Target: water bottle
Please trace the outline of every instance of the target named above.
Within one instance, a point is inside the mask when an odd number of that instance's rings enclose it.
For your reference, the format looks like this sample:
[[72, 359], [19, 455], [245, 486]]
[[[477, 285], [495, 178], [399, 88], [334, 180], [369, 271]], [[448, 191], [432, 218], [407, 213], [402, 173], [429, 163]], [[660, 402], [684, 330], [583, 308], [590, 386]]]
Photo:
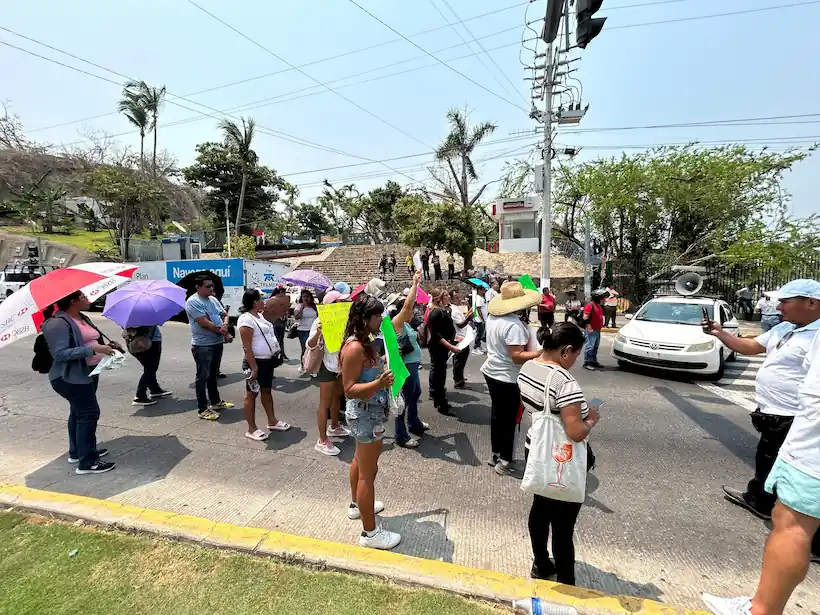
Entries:
[[577, 611], [574, 607], [566, 606], [548, 602], [536, 597], [513, 600], [512, 605], [516, 613], [531, 615], [577, 615]]
[[255, 393], [260, 393], [260, 386], [257, 380], [250, 382], [250, 378], [252, 374], [252, 370], [250, 368], [246, 368], [243, 372], [245, 379], [249, 381], [248, 384], [251, 391]]

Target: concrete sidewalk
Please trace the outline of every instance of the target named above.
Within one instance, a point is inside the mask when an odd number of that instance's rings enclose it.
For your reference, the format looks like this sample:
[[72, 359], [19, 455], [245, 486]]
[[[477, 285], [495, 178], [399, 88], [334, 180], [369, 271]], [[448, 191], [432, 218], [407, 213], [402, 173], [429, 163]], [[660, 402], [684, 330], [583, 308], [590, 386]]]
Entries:
[[[239, 345], [227, 346], [221, 392], [238, 407], [224, 413], [218, 424], [196, 418], [188, 327], [171, 323], [165, 326], [161, 383], [176, 395], [148, 408], [130, 406], [139, 367], [131, 357], [124, 369], [102, 375], [99, 396], [103, 411], [98, 437], [117, 463], [117, 470], [101, 476], [77, 476], [66, 461], [65, 402], [54, 394], [43, 376], [30, 371], [31, 345], [17, 345], [0, 350], [4, 386], [0, 414], [0, 482], [62, 494], [85, 496], [114, 503], [351, 545], [356, 544], [361, 524], [348, 520], [344, 511], [349, 500], [348, 465], [355, 449], [351, 440], [339, 444], [343, 454], [333, 459], [314, 452], [317, 391], [314, 383], [298, 376], [293, 362], [277, 371], [274, 394], [278, 416], [295, 427], [262, 443], [246, 440], [240, 405], [243, 392]], [[603, 592], [700, 609], [700, 591], [722, 594], [749, 593], [757, 580], [766, 526], [722, 501], [719, 486], [747, 480], [755, 443], [745, 412], [689, 383], [617, 371], [608, 356], [609, 335], [602, 344], [601, 361], [611, 368], [594, 374], [575, 370], [586, 394], [607, 400], [606, 416], [594, 444], [600, 467], [590, 477], [587, 499], [576, 532], [578, 585]], [[484, 462], [489, 453], [489, 403], [481, 373], [482, 357], [471, 356], [467, 366], [468, 390], [449, 393], [457, 416], [445, 418], [433, 412], [425, 391], [421, 416], [432, 424], [430, 433], [416, 451], [395, 447], [391, 438], [386, 439], [375, 494], [387, 504], [381, 523], [405, 537], [397, 553], [525, 578], [532, 560], [526, 524], [530, 501], [515, 479], [497, 476]], [[788, 615], [809, 615], [808, 605], [820, 604], [820, 576], [814, 568], [795, 596]], [[298, 356], [298, 346], [290, 340], [290, 356]]]

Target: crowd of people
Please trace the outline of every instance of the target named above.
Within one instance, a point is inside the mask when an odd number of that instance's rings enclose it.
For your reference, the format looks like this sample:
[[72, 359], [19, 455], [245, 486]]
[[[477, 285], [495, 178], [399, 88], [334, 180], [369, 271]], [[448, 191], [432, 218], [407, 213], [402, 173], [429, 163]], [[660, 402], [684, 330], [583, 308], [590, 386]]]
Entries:
[[[587, 472], [596, 462], [586, 439], [601, 419], [600, 408], [588, 401], [570, 370], [583, 352], [583, 367], [595, 371], [601, 330], [618, 295], [611, 289], [601, 289], [583, 306], [570, 294], [564, 322], [555, 324], [556, 299], [549, 289], [529, 290], [519, 282], [494, 280], [476, 289], [466, 311], [458, 294], [442, 286], [431, 290], [429, 304], [417, 301], [424, 270], [414, 272], [412, 283], [401, 295], [379, 292], [354, 294], [343, 281], [319, 294], [319, 305], [351, 302], [340, 349], [331, 352], [325, 340], [316, 296], [306, 288], [294, 308], [285, 292], [277, 290], [266, 300], [257, 289], [246, 290], [237, 324], [246, 389], [243, 404], [248, 439], [260, 441], [292, 427], [276, 417], [273, 393], [274, 371], [284, 360], [284, 336], [300, 339], [300, 373], [314, 377], [319, 385], [316, 452], [331, 456], [340, 454], [335, 442], [351, 436], [356, 448], [349, 472], [351, 497], [346, 511], [350, 519], [362, 520], [361, 546], [392, 550], [402, 537], [379, 526], [375, 516], [385, 508], [375, 497], [375, 480], [387, 423], [393, 417], [396, 445], [416, 449], [430, 426], [419, 417], [423, 347], [429, 352], [429, 390], [435, 409], [444, 416], [452, 413], [446, 389], [448, 365], [452, 362], [454, 388], [465, 386], [464, 368], [471, 354], [485, 356], [480, 369], [489, 392], [491, 444], [487, 460], [497, 475], [520, 476], [514, 455], [516, 431], [524, 409], [533, 417], [553, 415], [569, 445], [581, 443]], [[725, 498], [774, 524], [766, 547], [760, 584], [755, 597], [727, 600], [707, 595], [707, 603], [717, 615], [781, 614], [792, 591], [805, 575], [811, 554], [820, 555], [820, 358], [820, 282], [799, 279], [768, 295], [781, 323], [773, 323], [756, 339], [737, 338], [724, 331], [719, 323], [704, 320], [703, 328], [735, 353], [767, 355], [757, 377], [757, 407], [751, 422], [760, 435], [754, 475], [744, 491], [724, 487]], [[69, 460], [81, 475], [106, 472], [115, 468], [96, 443], [98, 377], [90, 374], [96, 363], [122, 346], [105, 337], [83, 313], [90, 301], [79, 291], [59, 300], [42, 327], [53, 361], [48, 377], [54, 390], [69, 402]], [[187, 304], [199, 418], [212, 421], [234, 405], [221, 399], [218, 384], [224, 344], [234, 342], [234, 333], [209, 277], [200, 278]], [[528, 527], [533, 551], [532, 576], [575, 584], [573, 530], [582, 504], [544, 495], [545, 490], [534, 490]], [[169, 394], [157, 380], [163, 338], [159, 326], [143, 332], [152, 343], [136, 356], [143, 369], [132, 403], [143, 406]], [[408, 376], [402, 387], [401, 404], [391, 399], [394, 375], [386, 366], [382, 319], [391, 323]], [[534, 462], [532, 427], [526, 436], [524, 465], [527, 472]], [[265, 430], [256, 422], [256, 399], [265, 411]], [[540, 325], [536, 333], [530, 325], [530, 312], [536, 308]], [[552, 536], [552, 558], [547, 547]]]

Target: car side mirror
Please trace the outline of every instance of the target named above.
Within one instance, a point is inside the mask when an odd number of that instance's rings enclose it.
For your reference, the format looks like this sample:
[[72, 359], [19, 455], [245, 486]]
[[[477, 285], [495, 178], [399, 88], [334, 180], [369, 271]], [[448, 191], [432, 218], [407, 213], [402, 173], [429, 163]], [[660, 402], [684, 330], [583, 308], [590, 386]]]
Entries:
[[633, 319], [633, 315], [631, 314], [625, 314], [624, 316], [626, 320], [631, 320]]

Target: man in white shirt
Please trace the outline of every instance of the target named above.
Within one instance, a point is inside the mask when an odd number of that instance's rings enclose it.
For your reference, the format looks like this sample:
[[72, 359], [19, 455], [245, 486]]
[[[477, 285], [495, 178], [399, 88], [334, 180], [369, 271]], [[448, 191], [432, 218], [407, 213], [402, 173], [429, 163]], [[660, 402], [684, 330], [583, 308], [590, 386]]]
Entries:
[[798, 388], [806, 378], [807, 367], [804, 360], [820, 327], [820, 281], [803, 279], [790, 282], [769, 295], [776, 300], [785, 321], [755, 339], [739, 338], [723, 330], [719, 323], [710, 320], [710, 332], [731, 350], [746, 355], [767, 354], [766, 360], [757, 373], [755, 394], [758, 407], [751, 415], [752, 423], [761, 436], [755, 458], [755, 475], [749, 482], [745, 492], [723, 486], [726, 499], [765, 520], [770, 519], [776, 497], [764, 489], [767, 478], [798, 411]]
[[476, 334], [473, 354], [480, 355], [485, 354], [481, 347], [482, 342], [485, 336], [488, 313], [486, 296], [489, 291], [484, 287], [478, 287], [476, 294], [476, 301], [473, 307], [474, 317], [474, 325], [476, 329]]
[[782, 318], [780, 313], [777, 309], [778, 301], [766, 293], [757, 301], [756, 308], [761, 314], [761, 323], [762, 331], [765, 333], [782, 322]]
[[488, 305], [492, 299], [496, 297], [499, 293], [499, 289], [500, 287], [499, 283], [497, 279], [493, 279], [488, 290], [486, 289], [485, 300]]
[[764, 551], [761, 575], [754, 597], [724, 598], [703, 594], [704, 601], [716, 615], [782, 615], [788, 601], [797, 585], [803, 581], [808, 571], [812, 539], [817, 547], [820, 524], [820, 336], [816, 336], [805, 360], [808, 375], [799, 387], [799, 399], [800, 407], [766, 482], [766, 490], [777, 495], [777, 501], [772, 514], [773, 527]]

